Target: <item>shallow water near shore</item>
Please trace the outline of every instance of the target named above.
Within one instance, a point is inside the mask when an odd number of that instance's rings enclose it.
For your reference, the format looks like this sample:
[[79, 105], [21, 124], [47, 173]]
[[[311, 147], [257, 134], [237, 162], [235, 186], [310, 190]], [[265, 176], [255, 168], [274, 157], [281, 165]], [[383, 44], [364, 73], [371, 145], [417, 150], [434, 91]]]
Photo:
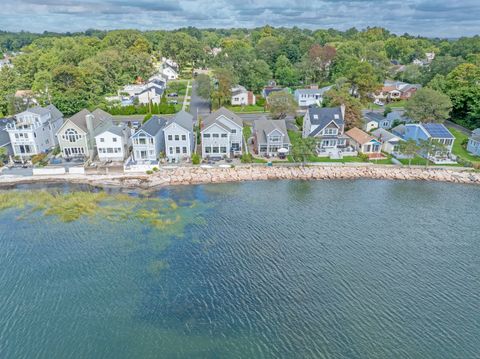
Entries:
[[84, 186], [48, 186], [47, 194], [30, 185], [0, 193], [3, 202], [14, 197], [9, 206], [0, 206], [0, 358], [410, 358], [478, 358], [480, 354], [480, 226], [480, 187], [442, 183], [346, 180], [342, 181], [278, 181], [171, 187], [147, 194], [130, 191], [112, 190], [107, 193]]

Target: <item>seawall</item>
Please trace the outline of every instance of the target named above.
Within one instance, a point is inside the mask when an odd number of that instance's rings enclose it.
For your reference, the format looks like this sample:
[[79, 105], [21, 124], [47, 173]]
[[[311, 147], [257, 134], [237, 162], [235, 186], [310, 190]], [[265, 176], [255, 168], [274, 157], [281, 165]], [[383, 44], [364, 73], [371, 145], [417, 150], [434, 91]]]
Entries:
[[383, 166], [368, 166], [316, 165], [314, 166], [240, 166], [229, 168], [212, 168], [190, 167], [162, 168], [157, 172], [150, 174], [87, 175], [73, 174], [26, 177], [0, 176], [0, 186], [5, 187], [33, 183], [71, 183], [84, 184], [101, 187], [118, 187], [148, 189], [172, 185], [202, 184], [266, 180], [327, 180], [372, 179], [397, 180], [436, 181], [480, 185], [480, 172], [462, 170], [454, 168], [450, 169], [407, 167]]

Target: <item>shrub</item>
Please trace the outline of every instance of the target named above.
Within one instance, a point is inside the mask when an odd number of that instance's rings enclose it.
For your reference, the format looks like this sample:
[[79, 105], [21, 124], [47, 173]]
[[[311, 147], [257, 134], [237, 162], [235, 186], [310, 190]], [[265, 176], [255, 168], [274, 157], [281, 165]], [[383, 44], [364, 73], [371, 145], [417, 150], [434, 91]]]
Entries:
[[58, 156], [56, 155], [60, 154], [61, 151], [59, 146], [57, 146], [53, 149], [52, 154], [54, 156]]
[[473, 163], [473, 168], [477, 170], [480, 170], [480, 163], [476, 162], [478, 163]]
[[148, 170], [147, 169], [146, 174], [150, 175], [154, 173], [153, 172], [152, 170]]
[[40, 154], [34, 155], [31, 159], [32, 164], [38, 164], [44, 161], [47, 155], [48, 154], [42, 153]]
[[200, 156], [196, 153], [194, 153], [191, 158], [192, 164], [196, 165], [200, 164]]
[[256, 101], [256, 105], [259, 106], [265, 106], [265, 99], [263, 97], [257, 96]]
[[241, 162], [244, 163], [252, 163], [253, 161], [253, 156], [249, 153], [245, 153], [243, 154], [242, 154], [241, 158]]
[[303, 126], [304, 118], [300, 116], [297, 116], [295, 119], [296, 124], [301, 131], [303, 128]]
[[144, 123], [145, 123], [153, 116], [150, 112], [149, 114], [145, 115], [143, 122]]
[[158, 167], [154, 167], [152, 168], [153, 172], [158, 172], [159, 170], [159, 168]]
[[357, 156], [364, 162], [368, 162], [369, 160], [369, 158], [367, 154], [361, 153]]

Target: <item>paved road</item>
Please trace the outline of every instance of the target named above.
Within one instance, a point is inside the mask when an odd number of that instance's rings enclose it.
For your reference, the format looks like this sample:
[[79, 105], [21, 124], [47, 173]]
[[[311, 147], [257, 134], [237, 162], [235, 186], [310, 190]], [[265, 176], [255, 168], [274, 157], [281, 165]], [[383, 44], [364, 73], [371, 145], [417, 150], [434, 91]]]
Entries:
[[190, 112], [194, 117], [195, 123], [197, 120], [197, 113], [199, 114], [198, 115], [204, 118], [206, 116], [210, 113], [210, 101], [202, 98], [197, 95], [196, 90], [196, 83], [194, 82], [192, 86], [192, 89], [190, 103]]
[[473, 133], [471, 131], [457, 124], [447, 120], [446, 122], [445, 120], [445, 124], [447, 127], [451, 127], [467, 135], [468, 136], [469, 136]]

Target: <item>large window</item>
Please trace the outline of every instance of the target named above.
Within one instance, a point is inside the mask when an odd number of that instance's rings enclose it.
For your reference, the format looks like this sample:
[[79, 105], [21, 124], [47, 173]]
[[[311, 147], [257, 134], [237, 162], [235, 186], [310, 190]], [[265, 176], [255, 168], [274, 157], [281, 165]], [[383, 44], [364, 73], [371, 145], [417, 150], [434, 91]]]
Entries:
[[223, 133], [221, 135], [222, 138], [227, 138], [227, 134]]
[[179, 141], [180, 138], [179, 135], [175, 135], [175, 141]]
[[227, 153], [227, 148], [225, 147], [220, 147], [220, 152], [223, 153]]
[[205, 147], [205, 153], [211, 153], [211, 147]]
[[78, 141], [81, 137], [75, 129], [67, 129], [64, 134], [63, 139], [69, 142], [73, 142], [71, 143]]
[[327, 128], [324, 130], [324, 134], [327, 135], [337, 135], [338, 133], [338, 129], [336, 128]]

